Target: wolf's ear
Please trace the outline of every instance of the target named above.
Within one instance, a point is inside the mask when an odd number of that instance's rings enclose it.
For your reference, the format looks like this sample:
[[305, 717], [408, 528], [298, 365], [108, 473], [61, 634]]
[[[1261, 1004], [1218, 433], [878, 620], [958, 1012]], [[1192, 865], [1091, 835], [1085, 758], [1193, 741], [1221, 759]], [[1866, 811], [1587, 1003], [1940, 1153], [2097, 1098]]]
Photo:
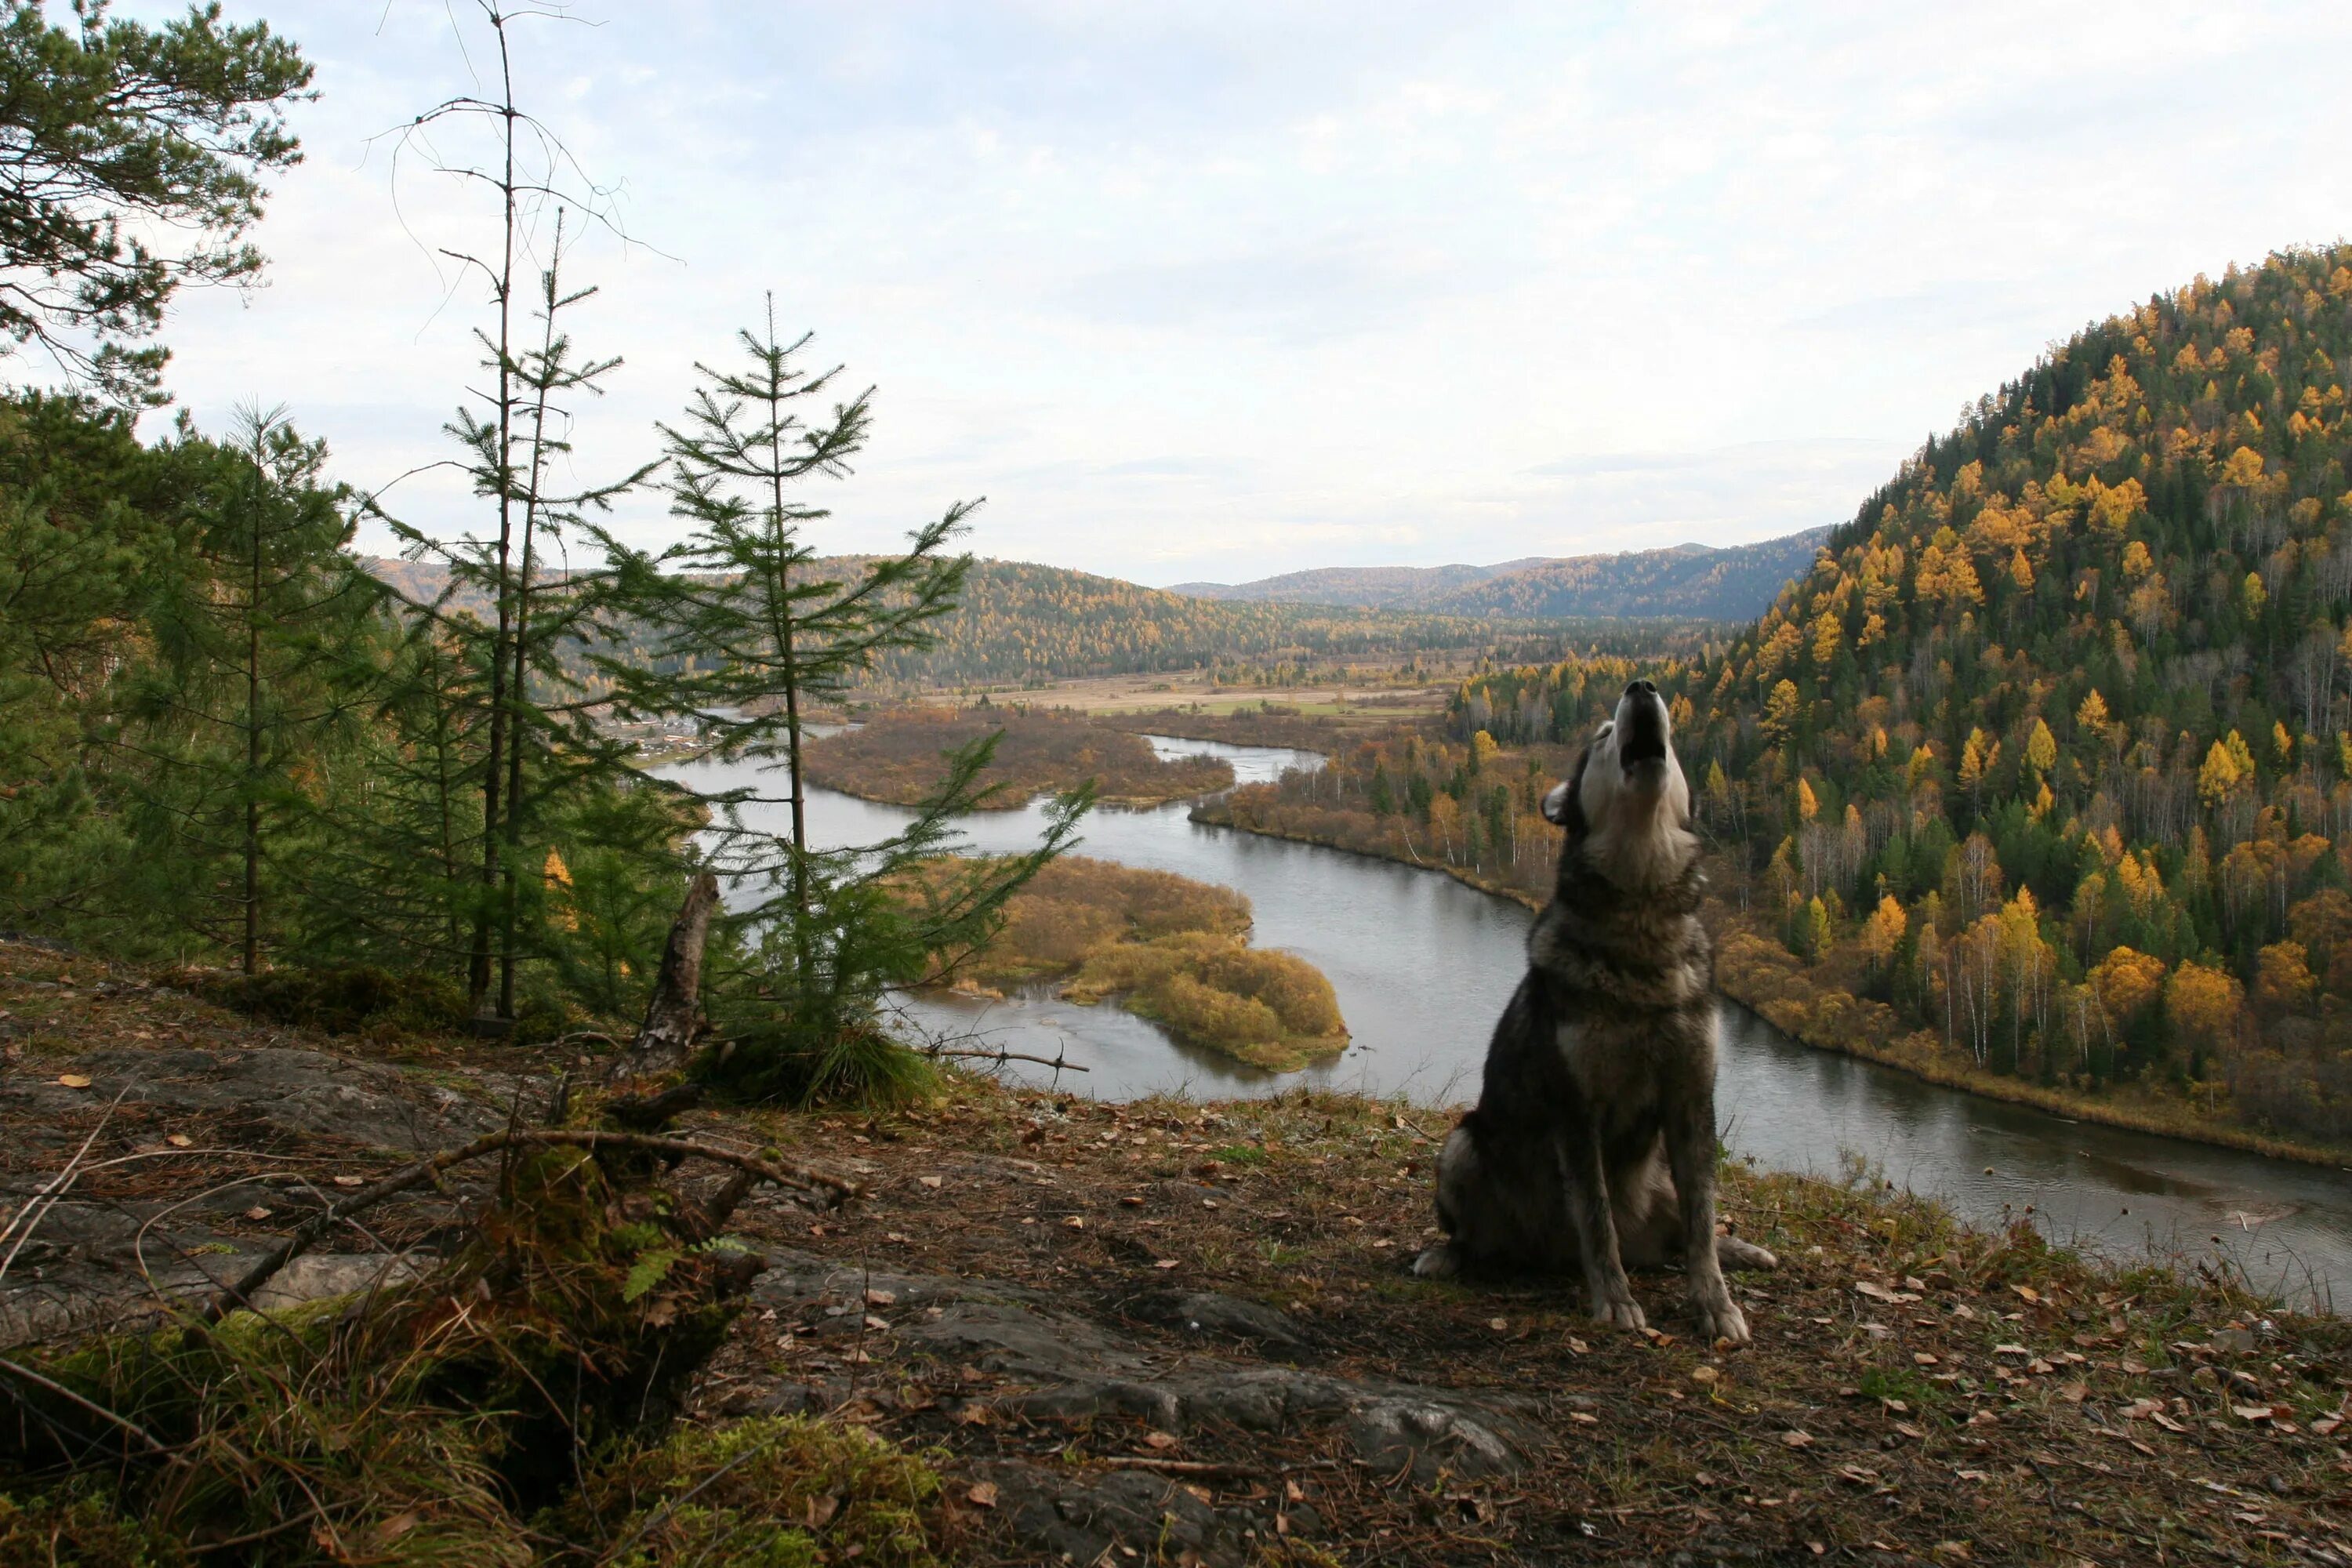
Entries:
[[1563, 828], [1571, 838], [1582, 836], [1588, 826], [1580, 799], [1581, 787], [1592, 749], [1589, 745], [1579, 756], [1570, 778], [1549, 792], [1541, 804], [1542, 814], [1548, 820]]

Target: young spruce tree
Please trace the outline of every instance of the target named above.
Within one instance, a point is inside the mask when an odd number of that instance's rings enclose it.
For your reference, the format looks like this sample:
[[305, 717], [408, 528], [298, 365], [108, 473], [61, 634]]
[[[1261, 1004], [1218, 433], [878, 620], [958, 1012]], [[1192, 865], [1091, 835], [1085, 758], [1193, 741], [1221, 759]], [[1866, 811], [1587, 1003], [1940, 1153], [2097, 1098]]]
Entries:
[[[713, 1008], [729, 1037], [720, 1069], [737, 1089], [761, 1097], [887, 1096], [921, 1080], [924, 1064], [882, 1033], [878, 1014], [885, 991], [919, 979], [932, 955], [984, 941], [1012, 893], [1068, 844], [1089, 797], [1083, 792], [1057, 801], [1037, 848], [1005, 862], [961, 862], [955, 876], [918, 878], [911, 873], [957, 848], [953, 820], [982, 799], [977, 779], [995, 748], [993, 737], [945, 758], [940, 788], [899, 832], [877, 845], [821, 846], [808, 823], [805, 758], [811, 708], [840, 700], [884, 651], [924, 646], [933, 621], [954, 609], [970, 558], [946, 552], [977, 503], [959, 503], [912, 533], [903, 552], [845, 562], [819, 558], [803, 531], [830, 513], [798, 498], [803, 480], [845, 476], [871, 426], [871, 390], [824, 407], [839, 369], [811, 374], [797, 363], [809, 340], [779, 341], [770, 299], [765, 331], [738, 334], [743, 360], [733, 371], [697, 364], [703, 380], [679, 425], [663, 426], [674, 513], [693, 527], [691, 536], [656, 557], [604, 535], [625, 614], [646, 630], [637, 658], [600, 659], [625, 714], [688, 718], [736, 782], [714, 789], [682, 781], [709, 816], [711, 859], [726, 882], [742, 968], [719, 976]], [[782, 796], [766, 778], [782, 769]]]

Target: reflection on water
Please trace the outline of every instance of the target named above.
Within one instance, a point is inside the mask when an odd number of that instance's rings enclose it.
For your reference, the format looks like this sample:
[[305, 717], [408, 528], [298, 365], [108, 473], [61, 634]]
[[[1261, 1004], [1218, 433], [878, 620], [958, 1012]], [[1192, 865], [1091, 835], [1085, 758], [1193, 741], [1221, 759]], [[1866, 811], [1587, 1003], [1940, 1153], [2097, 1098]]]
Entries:
[[[1299, 953], [1329, 977], [1353, 1039], [1343, 1056], [1297, 1073], [1272, 1075], [1171, 1041], [1156, 1027], [1113, 1006], [1077, 1007], [1040, 990], [1000, 1001], [925, 994], [897, 999], [907, 1024], [926, 1033], [1088, 1067], [1084, 1075], [1011, 1062], [1008, 1076], [1111, 1100], [1165, 1091], [1203, 1099], [1255, 1096], [1307, 1084], [1445, 1107], [1475, 1097], [1488, 1031], [1520, 976], [1528, 911], [1435, 873], [1378, 859], [1198, 825], [1181, 805], [1090, 816], [1078, 853], [1231, 886], [1251, 899], [1257, 943]], [[1980, 1226], [2026, 1215], [2055, 1239], [2114, 1252], [2230, 1258], [2255, 1281], [2326, 1305], [2331, 1278], [2352, 1281], [2352, 1187], [2344, 1173], [2084, 1123], [1958, 1093], [1877, 1065], [1803, 1047], [1753, 1015], [1726, 1003], [1718, 1102], [1731, 1149], [1766, 1167], [1835, 1176], [1852, 1154], [1896, 1184], [1938, 1197]], [[814, 790], [808, 809], [819, 841], [839, 846], [881, 838], [907, 818], [903, 810]], [[1210, 753], [1231, 761], [1241, 783], [1273, 779], [1287, 767], [1320, 767], [1315, 753], [1153, 738], [1161, 755]], [[1033, 846], [1042, 825], [1042, 806], [972, 818], [971, 847], [994, 853]], [[691, 763], [704, 785], [751, 782], [749, 768]]]

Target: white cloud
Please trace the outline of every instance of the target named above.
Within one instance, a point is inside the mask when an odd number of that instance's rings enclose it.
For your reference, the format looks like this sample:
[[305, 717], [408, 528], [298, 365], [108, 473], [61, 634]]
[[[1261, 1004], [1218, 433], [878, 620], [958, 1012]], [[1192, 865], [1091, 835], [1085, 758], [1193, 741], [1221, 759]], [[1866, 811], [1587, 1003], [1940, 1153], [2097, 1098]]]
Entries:
[[[2352, 207], [2352, 171], [2324, 154], [2352, 129], [2336, 65], [2352, 43], [2352, 10], [2319, 5], [1596, 8], [1216, 5], [633, 5], [581, 0], [593, 26], [534, 26], [521, 36], [522, 84], [656, 251], [583, 246], [573, 278], [604, 289], [577, 324], [585, 345], [629, 362], [580, 429], [583, 471], [626, 468], [771, 288], [783, 320], [880, 391], [878, 434], [824, 542], [876, 545], [959, 496], [988, 494], [976, 548], [1154, 580], [1250, 576], [1323, 563], [1478, 559], [1748, 539], [1845, 517], [1916, 440], [2089, 319], [2280, 245], [2335, 238]], [[322, 101], [299, 114], [310, 160], [283, 181], [259, 239], [275, 260], [268, 290], [188, 300], [173, 326], [175, 386], [208, 424], [239, 401], [287, 402], [362, 484], [446, 454], [437, 433], [469, 372], [479, 292], [432, 252], [478, 238], [483, 209], [465, 192], [404, 174], [395, 208], [386, 144], [364, 139], [475, 83], [439, 4], [286, 6], [233, 0], [232, 13], [269, 15], [319, 59]], [[429, 479], [406, 488], [416, 515], [456, 526], [465, 497]], [[667, 525], [652, 500], [629, 522], [649, 537]]]

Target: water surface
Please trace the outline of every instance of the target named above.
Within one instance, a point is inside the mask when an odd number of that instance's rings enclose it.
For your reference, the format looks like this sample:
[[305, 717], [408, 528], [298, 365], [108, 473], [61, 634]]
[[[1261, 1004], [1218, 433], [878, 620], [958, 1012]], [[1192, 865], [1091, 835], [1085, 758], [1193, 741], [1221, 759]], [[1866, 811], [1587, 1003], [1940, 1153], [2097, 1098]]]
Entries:
[[[1252, 900], [1256, 944], [1297, 952], [1329, 977], [1353, 1039], [1343, 1056], [1297, 1073], [1272, 1075], [1179, 1043], [1117, 1006], [1079, 1007], [1042, 992], [999, 1001], [928, 994], [898, 998], [905, 1023], [925, 1033], [1085, 1065], [1084, 1074], [1011, 1062], [1003, 1070], [1020, 1079], [1112, 1100], [1166, 1091], [1201, 1099], [1250, 1097], [1307, 1084], [1444, 1107], [1475, 1099], [1488, 1032], [1522, 973], [1528, 910], [1433, 870], [1193, 823], [1181, 804], [1139, 811], [1099, 810], [1086, 821], [1078, 853], [1233, 887]], [[1767, 1168], [1836, 1175], [1850, 1157], [1985, 1226], [2027, 1214], [2052, 1237], [2107, 1252], [2229, 1257], [2258, 1282], [2326, 1305], [2332, 1279], [2352, 1283], [2352, 1177], [2344, 1173], [2068, 1120], [1939, 1088], [1888, 1068], [1803, 1047], [1751, 1013], [1724, 1003], [1718, 1105], [1730, 1148]], [[828, 846], [883, 838], [907, 819], [906, 811], [819, 789], [808, 800], [813, 833]], [[1287, 768], [1320, 769], [1317, 753], [1153, 737], [1161, 755], [1210, 753], [1231, 761], [1241, 782], [1273, 780]], [[1043, 824], [1042, 805], [972, 817], [967, 831], [974, 850], [1008, 853], [1034, 845]], [[705, 785], [751, 782], [748, 768], [688, 763]]]

